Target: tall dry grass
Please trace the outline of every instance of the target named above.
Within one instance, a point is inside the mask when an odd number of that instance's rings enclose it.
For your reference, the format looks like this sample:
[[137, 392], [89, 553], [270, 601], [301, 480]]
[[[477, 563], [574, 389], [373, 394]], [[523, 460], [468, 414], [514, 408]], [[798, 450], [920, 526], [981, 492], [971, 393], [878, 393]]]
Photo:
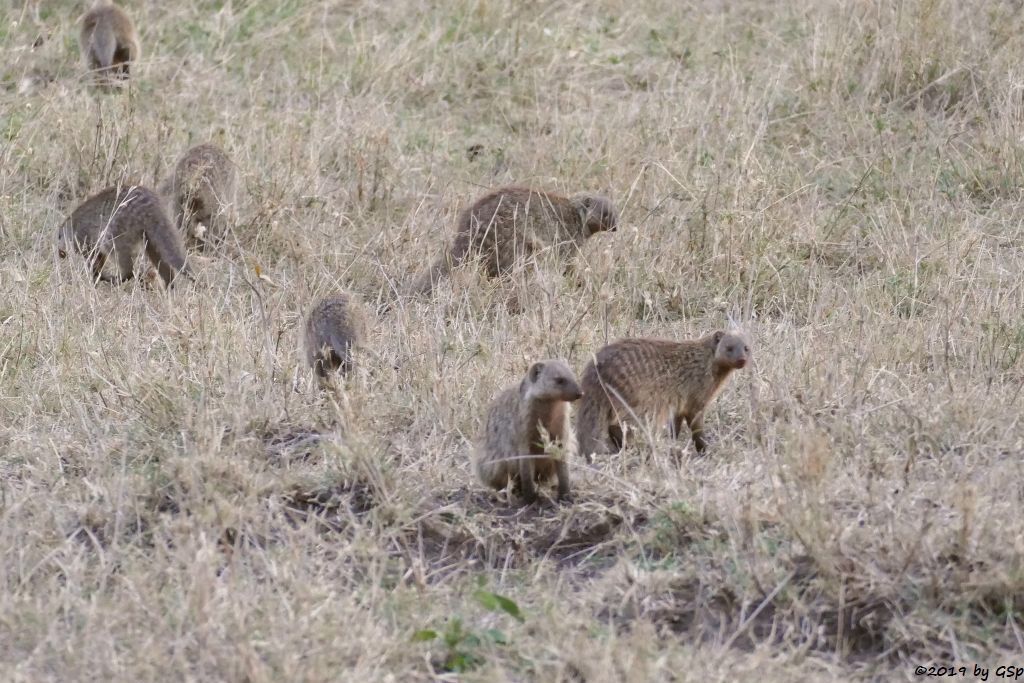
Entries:
[[[140, 27], [145, 58], [130, 91], [101, 97], [83, 86], [73, 25], [84, 5], [60, 0], [5, 4], [0, 30], [0, 672], [3, 680], [915, 680], [915, 665], [1022, 665], [1024, 296], [1022, 13], [1014, 2], [605, 1], [601, 2], [125, 2]], [[711, 454], [675, 460], [663, 434], [640, 440], [621, 455], [573, 465], [575, 504], [524, 509], [473, 481], [468, 458], [488, 400], [540, 357], [565, 356], [578, 370], [602, 343], [625, 334], [687, 338], [723, 325], [731, 315], [754, 336], [756, 367], [738, 374], [710, 412]], [[217, 139], [238, 163], [246, 189], [235, 249], [197, 264], [198, 284], [169, 291], [92, 285], [81, 261], [54, 257], [56, 227], [78, 200], [120, 179], [155, 184], [190, 143]], [[507, 289], [464, 269], [428, 300], [396, 298], [396, 292], [441, 250], [458, 208], [485, 189], [509, 182], [609, 193], [623, 210], [620, 231], [592, 239], [573, 278], [542, 270], [511, 285], [524, 313], [510, 313]], [[341, 287], [381, 309], [359, 372], [337, 396], [319, 395], [298, 354], [300, 319], [316, 297]]]

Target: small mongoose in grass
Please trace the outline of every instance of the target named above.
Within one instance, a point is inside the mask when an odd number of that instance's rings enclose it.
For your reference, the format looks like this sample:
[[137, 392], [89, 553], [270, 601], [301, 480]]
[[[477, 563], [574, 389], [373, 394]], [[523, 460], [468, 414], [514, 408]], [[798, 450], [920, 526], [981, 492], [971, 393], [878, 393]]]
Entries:
[[135, 27], [129, 16], [120, 7], [109, 2], [100, 2], [82, 16], [80, 23], [79, 42], [82, 56], [86, 67], [92, 71], [99, 84], [112, 85], [130, 76], [130, 64], [137, 61], [141, 55], [138, 37]]
[[[557, 480], [559, 498], [565, 498], [570, 492], [567, 459], [575, 453], [575, 439], [570, 425], [571, 403], [583, 395], [573, 372], [564, 361], [552, 359], [534, 363], [519, 385], [505, 390], [490, 404], [484, 430], [475, 457], [476, 472], [484, 484], [499, 490], [506, 487], [511, 481], [518, 486], [520, 494], [528, 504], [537, 498], [535, 482], [544, 482], [555, 476]], [[551, 442], [559, 445], [561, 452], [553, 455], [545, 452], [542, 433], [546, 433]]]
[[202, 246], [223, 239], [229, 229], [236, 199], [237, 177], [235, 166], [225, 152], [214, 144], [205, 143], [191, 147], [179, 158], [171, 175], [160, 187], [160, 191], [169, 201], [172, 216], [189, 246]]
[[[132, 186], [109, 187], [81, 203], [60, 227], [58, 238], [58, 254], [63, 259], [74, 249], [85, 255], [89, 261], [94, 277], [108, 282], [119, 283], [134, 277], [133, 267], [136, 259], [143, 248], [165, 284], [170, 285], [180, 273], [188, 275], [185, 250], [179, 232], [171, 223], [165, 212], [160, 197], [150, 189], [138, 185]], [[105, 267], [109, 259], [114, 274], [110, 275]]]
[[577, 430], [580, 449], [589, 463], [591, 455], [611, 452], [622, 447], [623, 440], [622, 423], [653, 419], [656, 424], [668, 424], [671, 434], [678, 439], [684, 419], [689, 426], [696, 450], [703, 453], [707, 445], [702, 432], [704, 411], [724, 385], [732, 371], [743, 368], [750, 359], [750, 348], [744, 334], [716, 331], [698, 339], [680, 342], [667, 340], [639, 338], [622, 339], [600, 349], [584, 370], [582, 380], [584, 396], [579, 412]]
[[305, 346], [308, 363], [320, 378], [326, 378], [332, 371], [339, 371], [345, 376], [352, 370], [354, 363], [353, 350], [362, 345], [367, 329], [367, 317], [360, 303], [347, 293], [342, 293], [322, 299], [316, 304], [307, 317], [305, 329]]
[[452, 268], [475, 255], [481, 256], [486, 274], [493, 278], [506, 273], [535, 255], [549, 251], [562, 261], [579, 250], [586, 239], [598, 232], [616, 230], [618, 222], [617, 210], [608, 198], [593, 194], [582, 194], [566, 197], [538, 190], [520, 187], [505, 187], [486, 194], [460, 213], [452, 246], [413, 284], [413, 293], [428, 294]]

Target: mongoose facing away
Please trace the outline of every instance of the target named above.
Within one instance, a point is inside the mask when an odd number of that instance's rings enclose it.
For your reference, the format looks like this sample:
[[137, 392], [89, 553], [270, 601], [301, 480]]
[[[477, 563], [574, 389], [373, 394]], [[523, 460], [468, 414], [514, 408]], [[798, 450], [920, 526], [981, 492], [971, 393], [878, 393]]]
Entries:
[[[109, 187], [81, 203], [60, 227], [58, 238], [58, 254], [63, 259], [74, 248], [89, 259], [94, 277], [109, 282], [117, 283], [133, 278], [134, 262], [143, 248], [165, 284], [170, 285], [179, 273], [188, 274], [184, 248], [179, 232], [171, 223], [164, 210], [160, 197], [150, 189], [138, 185]], [[105, 266], [110, 260], [114, 275], [109, 275]]]
[[702, 453], [707, 446], [702, 433], [704, 411], [718, 393], [733, 370], [743, 368], [751, 358], [749, 344], [742, 334], [717, 331], [697, 339], [681, 342], [657, 339], [637, 338], [622, 339], [600, 349], [583, 371], [582, 384], [584, 395], [577, 422], [579, 447], [589, 462], [591, 454], [611, 452], [609, 440], [616, 450], [622, 446], [622, 423], [651, 419], [657, 424], [668, 423], [673, 436], [678, 438], [684, 419], [689, 425], [696, 450]]
[[225, 152], [216, 145], [206, 143], [191, 147], [179, 158], [171, 175], [160, 187], [160, 191], [169, 201], [172, 216], [189, 246], [204, 246], [208, 243], [223, 239], [229, 229], [236, 199], [237, 177], [235, 166]]
[[330, 372], [339, 371], [344, 375], [350, 373], [354, 364], [353, 351], [356, 347], [361, 346], [367, 330], [367, 318], [362, 306], [350, 295], [345, 292], [322, 299], [316, 304], [307, 317], [305, 328], [305, 345], [307, 361], [320, 378], [326, 378]]
[[442, 277], [469, 257], [480, 254], [486, 274], [491, 277], [502, 275], [532, 257], [548, 250], [562, 261], [580, 248], [586, 239], [598, 232], [617, 230], [618, 214], [610, 199], [597, 194], [582, 194], [566, 197], [538, 190], [520, 187], [505, 187], [486, 194], [460, 213], [453, 243], [431, 268], [420, 276], [413, 287], [414, 293], [428, 294]]
[[[521, 383], [500, 393], [489, 407], [485, 429], [477, 448], [475, 459], [476, 472], [483, 484], [502, 490], [511, 481], [518, 485], [520, 493], [528, 504], [537, 498], [535, 482], [543, 482], [557, 476], [559, 498], [567, 497], [570, 489], [567, 460], [575, 451], [576, 442], [570, 424], [571, 403], [583, 395], [573, 372], [564, 361], [552, 359], [534, 363]], [[546, 431], [552, 441], [560, 444], [562, 452], [559, 458], [545, 453], [541, 429]]]
[[127, 14], [119, 7], [111, 3], [101, 2], [82, 16], [80, 23], [79, 41], [81, 52], [86, 68], [93, 72], [99, 83], [107, 85], [112, 85], [129, 77], [130, 64], [139, 60], [141, 53], [137, 33], [133, 23]]

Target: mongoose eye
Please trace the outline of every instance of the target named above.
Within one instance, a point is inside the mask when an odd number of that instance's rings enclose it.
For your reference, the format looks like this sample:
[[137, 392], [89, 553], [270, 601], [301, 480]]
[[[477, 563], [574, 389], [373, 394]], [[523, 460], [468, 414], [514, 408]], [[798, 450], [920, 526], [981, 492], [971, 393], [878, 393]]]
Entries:
[[744, 349], [745, 352], [749, 352], [749, 346], [745, 346]]
[[734, 347], [732, 346], [727, 347], [727, 353], [733, 353], [734, 351]]
[[564, 385], [565, 383], [565, 379], [561, 377], [555, 379], [557, 385]]

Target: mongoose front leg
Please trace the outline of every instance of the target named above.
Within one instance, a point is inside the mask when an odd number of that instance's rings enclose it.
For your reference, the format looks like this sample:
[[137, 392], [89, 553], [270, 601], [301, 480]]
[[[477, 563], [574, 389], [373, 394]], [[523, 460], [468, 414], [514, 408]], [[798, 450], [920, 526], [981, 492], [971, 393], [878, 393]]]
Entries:
[[116, 259], [118, 270], [118, 274], [120, 278], [119, 282], [124, 282], [134, 278], [134, 270], [135, 254], [128, 248], [116, 249], [114, 253]]
[[556, 461], [557, 493], [559, 500], [568, 500], [570, 495], [570, 485], [567, 462], [564, 455]]
[[98, 281], [110, 281], [104, 277], [103, 270], [106, 260], [106, 254], [99, 251], [94, 251], [90, 257], [90, 265], [94, 283]]
[[533, 503], [537, 499], [536, 488], [534, 480], [535, 475], [534, 458], [526, 444], [522, 444], [516, 456], [519, 460], [519, 464], [520, 494], [527, 504]]
[[703, 413], [699, 413], [689, 420], [689, 424], [695, 449], [698, 453], [703, 454], [706, 449], [706, 442], [703, 436]]

